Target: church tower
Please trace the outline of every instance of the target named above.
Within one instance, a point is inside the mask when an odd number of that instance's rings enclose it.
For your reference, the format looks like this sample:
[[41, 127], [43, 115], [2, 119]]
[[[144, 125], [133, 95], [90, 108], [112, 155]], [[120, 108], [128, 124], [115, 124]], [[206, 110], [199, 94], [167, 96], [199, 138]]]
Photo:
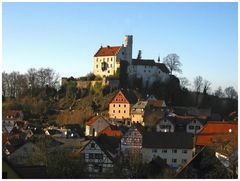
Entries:
[[131, 65], [132, 61], [132, 50], [133, 40], [133, 36], [131, 35], [125, 35], [124, 40], [124, 46], [126, 51], [125, 52], [125, 58]]

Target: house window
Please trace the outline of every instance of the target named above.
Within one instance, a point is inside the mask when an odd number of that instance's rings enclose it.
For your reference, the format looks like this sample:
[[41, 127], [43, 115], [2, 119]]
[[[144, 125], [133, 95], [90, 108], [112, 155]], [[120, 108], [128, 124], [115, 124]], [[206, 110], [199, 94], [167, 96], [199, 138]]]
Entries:
[[98, 63], [98, 58], [96, 60]]
[[176, 163], [177, 161], [177, 159], [172, 159], [172, 163]]
[[126, 113], [126, 110], [124, 110], [124, 113]]
[[103, 159], [103, 154], [95, 154], [95, 158], [98, 159]]
[[110, 73], [110, 70], [108, 70], [108, 73]]
[[115, 110], [113, 110], [113, 113], [115, 113]]
[[98, 68], [98, 65], [96, 65], [96, 68]]
[[103, 61], [105, 61], [105, 58], [103, 58]]
[[90, 153], [89, 154], [89, 159], [94, 159], [94, 154]]
[[195, 127], [191, 125], [190, 124], [189, 129], [193, 130], [194, 128]]
[[173, 149], [172, 152], [173, 153], [177, 153], [177, 149]]
[[187, 150], [185, 149], [181, 151], [183, 152], [182, 153], [186, 154], [187, 152]]
[[200, 126], [197, 126], [195, 127], [197, 131], [198, 130], [200, 129]]
[[111, 69], [112, 68], [112, 64], [110, 64]]
[[112, 62], [112, 57], [111, 60]]
[[91, 143], [91, 148], [95, 148], [95, 144], [93, 143]]
[[119, 110], [118, 112], [120, 113], [122, 111]]
[[186, 159], [182, 159], [182, 163], [184, 164], [188, 161]]
[[163, 148], [162, 153], [167, 153], [167, 151], [168, 150], [164, 149]]
[[113, 107], [115, 107], [115, 104], [113, 104]]
[[146, 72], [146, 70], [143, 71]]
[[119, 107], [121, 107], [121, 104], [119, 104]]
[[157, 153], [157, 149], [152, 149], [152, 153]]
[[107, 58], [107, 62], [109, 62], [109, 58]]
[[124, 104], [124, 107], [126, 107], [126, 104]]

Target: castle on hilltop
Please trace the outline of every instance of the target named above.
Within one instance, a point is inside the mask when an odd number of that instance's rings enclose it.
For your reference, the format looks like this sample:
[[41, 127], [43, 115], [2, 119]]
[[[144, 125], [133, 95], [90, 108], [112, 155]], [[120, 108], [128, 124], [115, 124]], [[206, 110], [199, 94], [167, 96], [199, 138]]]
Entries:
[[126, 61], [128, 64], [127, 70], [129, 82], [135, 80], [136, 78], [142, 80], [143, 87], [147, 87], [151, 86], [153, 82], [158, 81], [167, 81], [169, 78], [169, 71], [165, 64], [159, 62], [157, 63], [152, 59], [133, 59], [132, 55], [133, 37], [132, 35], [126, 35], [124, 38], [124, 44], [121, 46], [112, 46], [100, 47], [99, 49], [95, 54], [93, 59], [94, 63], [93, 72], [96, 76], [104, 77], [115, 76], [120, 69], [121, 61]]

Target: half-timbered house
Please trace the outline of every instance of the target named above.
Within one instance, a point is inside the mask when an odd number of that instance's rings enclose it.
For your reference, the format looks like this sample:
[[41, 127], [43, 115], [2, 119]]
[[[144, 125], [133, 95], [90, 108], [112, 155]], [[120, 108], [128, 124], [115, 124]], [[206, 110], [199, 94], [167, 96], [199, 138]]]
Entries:
[[142, 139], [144, 131], [144, 127], [139, 123], [135, 123], [137, 124], [133, 124], [129, 129], [124, 135], [121, 140], [121, 150], [123, 153], [126, 152], [131, 152], [136, 150], [140, 150], [142, 147]]

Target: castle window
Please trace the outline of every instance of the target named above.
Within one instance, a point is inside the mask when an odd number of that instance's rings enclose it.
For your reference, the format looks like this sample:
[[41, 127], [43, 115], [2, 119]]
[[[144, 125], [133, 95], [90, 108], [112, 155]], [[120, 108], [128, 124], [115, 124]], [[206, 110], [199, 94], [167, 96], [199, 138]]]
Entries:
[[110, 64], [111, 69], [112, 68], [112, 64]]
[[98, 63], [98, 58], [96, 60]]
[[109, 58], [107, 58], [107, 62], [109, 62]]

